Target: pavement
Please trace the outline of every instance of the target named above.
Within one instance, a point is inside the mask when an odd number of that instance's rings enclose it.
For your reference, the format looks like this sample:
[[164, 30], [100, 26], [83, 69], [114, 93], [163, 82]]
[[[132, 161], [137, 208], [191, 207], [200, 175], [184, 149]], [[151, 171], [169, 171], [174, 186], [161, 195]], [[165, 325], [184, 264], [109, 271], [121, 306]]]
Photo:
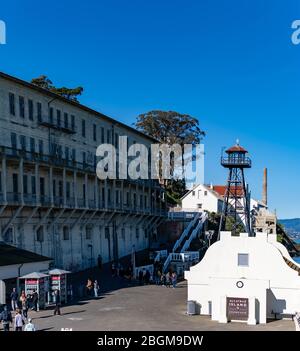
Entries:
[[219, 331], [223, 330], [228, 331], [290, 331], [295, 330], [293, 321], [289, 320], [282, 320], [272, 321], [264, 325], [249, 326], [244, 323], [235, 323], [221, 324], [211, 321], [209, 316], [188, 316], [186, 312], [187, 290], [187, 285], [185, 281], [178, 284], [175, 289], [152, 285], [140, 286], [135, 283], [130, 283], [124, 278], [108, 276], [110, 289], [108, 287], [103, 289], [101, 294], [98, 298], [84, 299], [62, 307], [62, 315], [53, 316], [53, 309], [48, 309], [37, 312], [29, 311], [29, 315], [38, 329], [46, 331], [58, 331], [64, 328], [70, 328], [74, 331], [157, 331]]

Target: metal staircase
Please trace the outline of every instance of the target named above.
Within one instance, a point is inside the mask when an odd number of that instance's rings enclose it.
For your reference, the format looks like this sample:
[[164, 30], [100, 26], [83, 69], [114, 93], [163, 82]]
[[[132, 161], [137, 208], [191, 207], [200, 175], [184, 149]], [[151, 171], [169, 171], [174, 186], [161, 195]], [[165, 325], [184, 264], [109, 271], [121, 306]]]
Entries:
[[182, 233], [181, 235], [175, 243], [171, 253], [168, 256], [163, 266], [163, 272], [166, 272], [168, 270], [169, 266], [172, 262], [179, 262], [183, 264], [186, 262], [193, 262], [199, 260], [199, 252], [189, 252], [188, 250], [192, 241], [195, 239], [202, 230], [204, 224], [207, 219], [207, 214], [203, 212], [197, 212], [197, 213]]

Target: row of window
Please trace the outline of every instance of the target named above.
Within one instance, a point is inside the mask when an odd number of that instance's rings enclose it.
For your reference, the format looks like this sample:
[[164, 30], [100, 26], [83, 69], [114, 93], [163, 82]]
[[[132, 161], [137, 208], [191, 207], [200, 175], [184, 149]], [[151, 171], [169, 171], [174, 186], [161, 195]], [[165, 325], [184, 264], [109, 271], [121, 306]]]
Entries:
[[[56, 108], [56, 112], [53, 107], [49, 107], [49, 119], [47, 122], [52, 125], [55, 125], [59, 128], [63, 128], [70, 129], [75, 132], [75, 116], [64, 112], [62, 117], [62, 111]], [[36, 116], [38, 122], [46, 122], [43, 119], [42, 104], [37, 101], [35, 105], [32, 99], [28, 99], [28, 105], [27, 103], [28, 113], [28, 118], [33, 121], [35, 116]], [[119, 137], [118, 133], [114, 133], [114, 130], [106, 130], [106, 143], [110, 143], [114, 144], [118, 149]], [[16, 97], [14, 93], [9, 93], [9, 110], [11, 115], [16, 116]], [[19, 114], [20, 118], [25, 118], [25, 98], [22, 96], [18, 96]], [[86, 138], [86, 121], [82, 118], [81, 125], [81, 133], [82, 137]], [[92, 133], [93, 137], [93, 141], [98, 141], [98, 129], [96, 124], [93, 124], [93, 128]], [[104, 127], [100, 127], [100, 139], [101, 143], [105, 143], [105, 131]]]
[[[11, 227], [6, 230], [6, 231], [3, 236], [4, 241], [8, 243], [13, 243], [13, 228]], [[41, 242], [45, 241], [44, 228], [45, 227], [41, 226], [37, 229], [36, 234], [36, 241]], [[64, 241], [70, 240], [70, 230], [69, 226], [63, 226], [63, 231], [62, 236]], [[86, 226], [85, 231], [85, 239], [87, 240], [91, 240], [92, 238], [92, 227], [90, 226]], [[105, 237], [107, 240], [110, 236], [110, 229], [109, 227], [105, 227]], [[121, 237], [124, 241], [125, 239], [125, 228], [121, 228]], [[140, 230], [137, 226], [135, 232], [137, 240], [140, 236]], [[145, 231], [145, 239], [147, 236], [147, 231]]]
[[[28, 175], [23, 175], [23, 191], [24, 195], [28, 195], [29, 193], [32, 195], [36, 195], [36, 177], [33, 175], [29, 177]], [[52, 187], [53, 196], [63, 198], [63, 181], [54, 179], [53, 178]], [[13, 192], [17, 197], [19, 193], [19, 176], [15, 172], [12, 176], [13, 186]], [[71, 187], [73, 195], [75, 191], [74, 182], [66, 182], [66, 198], [69, 199], [71, 198]], [[144, 207], [146, 208], [148, 204], [147, 201], [147, 195], [140, 194], [139, 201], [139, 205], [142, 209]], [[45, 196], [45, 178], [41, 176], [39, 180], [40, 188], [40, 195], [41, 197]], [[115, 204], [122, 204], [122, 195], [121, 190], [115, 189]], [[112, 202], [112, 191], [108, 187], [107, 192], [107, 200], [109, 204]], [[130, 197], [130, 192], [126, 191], [126, 201], [123, 203], [128, 206], [132, 205], [131, 204]], [[86, 184], [82, 184], [82, 189], [83, 199], [86, 200]], [[137, 194], [133, 192], [133, 206], [136, 207], [137, 205]], [[102, 188], [102, 193], [101, 195], [104, 202], [105, 196], [105, 190], [106, 189]], [[0, 192], [2, 192], [2, 182], [1, 171], [0, 174]], [[31, 188], [31, 193], [29, 192], [29, 188]]]

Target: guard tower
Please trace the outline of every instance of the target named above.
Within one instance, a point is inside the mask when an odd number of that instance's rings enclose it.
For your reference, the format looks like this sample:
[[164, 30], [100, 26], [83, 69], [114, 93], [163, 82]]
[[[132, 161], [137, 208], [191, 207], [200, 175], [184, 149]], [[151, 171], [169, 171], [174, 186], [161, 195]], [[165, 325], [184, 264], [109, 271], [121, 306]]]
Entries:
[[220, 231], [224, 231], [227, 218], [231, 218], [233, 225], [232, 234], [237, 234], [238, 228], [242, 225], [249, 236], [252, 236], [250, 221], [250, 206], [249, 204], [250, 200], [245, 182], [244, 173], [244, 168], [251, 168], [251, 159], [247, 156], [248, 152], [244, 148], [239, 145], [238, 139], [236, 145], [226, 150], [227, 156], [221, 158], [221, 165], [224, 167], [229, 169], [229, 173], [227, 182], [227, 186], [224, 195], [224, 199], [222, 213], [219, 226], [218, 240], [220, 237]]

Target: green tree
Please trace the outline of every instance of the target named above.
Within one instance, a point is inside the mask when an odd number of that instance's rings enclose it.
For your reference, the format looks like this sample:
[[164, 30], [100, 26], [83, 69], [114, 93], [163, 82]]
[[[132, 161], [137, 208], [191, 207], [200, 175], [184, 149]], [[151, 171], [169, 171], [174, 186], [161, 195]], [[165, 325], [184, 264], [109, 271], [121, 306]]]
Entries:
[[[145, 134], [154, 138], [162, 144], [179, 144], [182, 148], [182, 163], [183, 161], [184, 144], [190, 144], [194, 145], [200, 143], [201, 139], [205, 136], [205, 132], [201, 130], [198, 119], [187, 114], [183, 114], [173, 111], [153, 110], [139, 115], [135, 123], [136, 128]], [[164, 180], [164, 184], [166, 189], [166, 196], [169, 203], [173, 205], [180, 203], [180, 199], [185, 193], [186, 189], [184, 180], [178, 179]], [[170, 161], [174, 164], [174, 159]]]
[[33, 84], [40, 87], [41, 88], [48, 90], [61, 96], [69, 100], [73, 101], [78, 102], [78, 101], [77, 97], [82, 94], [84, 89], [82, 87], [70, 88], [63, 87], [59, 88], [55, 87], [50, 79], [45, 75], [42, 75], [38, 77], [31, 80], [31, 84]]

